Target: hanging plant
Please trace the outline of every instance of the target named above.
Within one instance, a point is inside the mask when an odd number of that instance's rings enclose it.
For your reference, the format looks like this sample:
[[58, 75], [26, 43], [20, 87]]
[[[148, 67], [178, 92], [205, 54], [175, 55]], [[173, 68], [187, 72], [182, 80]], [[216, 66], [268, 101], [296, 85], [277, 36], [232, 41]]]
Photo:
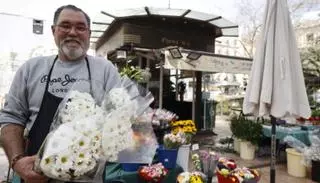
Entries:
[[151, 77], [151, 73], [149, 72], [149, 68], [143, 69], [136, 67], [127, 65], [121, 69], [120, 74], [122, 76], [126, 75], [131, 79], [141, 83], [144, 83], [149, 81]]

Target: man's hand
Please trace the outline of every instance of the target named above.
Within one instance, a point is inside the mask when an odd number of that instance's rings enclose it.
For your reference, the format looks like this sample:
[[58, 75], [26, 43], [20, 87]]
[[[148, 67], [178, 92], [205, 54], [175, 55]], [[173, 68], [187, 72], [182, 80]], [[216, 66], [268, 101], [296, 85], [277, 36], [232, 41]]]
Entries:
[[34, 163], [36, 159], [36, 156], [28, 156], [20, 159], [15, 163], [13, 168], [16, 173], [27, 183], [44, 183], [48, 182], [48, 178], [38, 173], [33, 170], [34, 166]]

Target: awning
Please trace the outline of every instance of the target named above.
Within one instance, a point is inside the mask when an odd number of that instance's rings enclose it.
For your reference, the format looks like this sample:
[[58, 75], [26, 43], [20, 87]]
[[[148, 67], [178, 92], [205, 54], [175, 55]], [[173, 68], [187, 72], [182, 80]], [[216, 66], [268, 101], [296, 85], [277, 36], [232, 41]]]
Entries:
[[251, 69], [252, 63], [252, 59], [245, 58], [213, 54], [209, 53], [205, 54], [201, 54], [201, 56], [196, 60], [192, 60], [188, 58], [187, 57], [188, 53], [186, 52], [182, 52], [182, 58], [173, 58], [168, 50], [166, 50], [165, 53], [165, 61], [164, 68], [169, 69], [190, 70], [194, 71], [215, 72], [220, 72], [240, 74], [249, 74]]

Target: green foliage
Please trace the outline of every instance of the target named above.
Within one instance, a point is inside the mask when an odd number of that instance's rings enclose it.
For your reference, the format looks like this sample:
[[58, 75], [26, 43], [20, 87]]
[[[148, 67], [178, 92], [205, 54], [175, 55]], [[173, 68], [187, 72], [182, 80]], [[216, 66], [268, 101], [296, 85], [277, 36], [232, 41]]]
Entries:
[[[307, 91], [308, 94], [312, 94], [312, 93], [320, 88], [319, 82], [320, 72], [320, 46], [317, 42], [317, 44], [312, 44], [307, 48], [302, 50], [300, 54], [305, 80]], [[312, 104], [312, 100], [308, 100], [311, 102]]]
[[241, 127], [242, 129], [241, 124], [241, 118], [240, 120], [237, 116], [233, 116], [231, 119], [230, 125], [230, 129], [233, 135], [237, 138], [238, 138], [240, 137], [241, 129], [242, 131]]
[[260, 141], [262, 137], [262, 124], [253, 120], [248, 119], [242, 116], [238, 117], [240, 118], [234, 117], [231, 119], [230, 128], [235, 137], [239, 138], [240, 139], [248, 141], [255, 145], [257, 145]]
[[125, 66], [121, 69], [120, 74], [122, 76], [126, 75], [131, 79], [136, 81], [139, 82], [143, 80], [141, 68], [140, 70], [139, 68], [132, 66], [127, 65]]
[[313, 110], [312, 111], [311, 117], [312, 115], [312, 117], [316, 117], [320, 116], [320, 109], [315, 109]]

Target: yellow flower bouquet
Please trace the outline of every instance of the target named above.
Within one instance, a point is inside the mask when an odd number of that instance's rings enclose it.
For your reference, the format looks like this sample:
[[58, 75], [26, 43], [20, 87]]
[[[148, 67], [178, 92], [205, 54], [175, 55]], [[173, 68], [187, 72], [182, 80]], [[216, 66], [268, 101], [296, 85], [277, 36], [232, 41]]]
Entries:
[[190, 144], [192, 139], [193, 135], [195, 135], [197, 131], [195, 124], [192, 120], [177, 120], [179, 121], [174, 121], [170, 122], [171, 133], [176, 134], [180, 132], [184, 133], [186, 138], [186, 144]]

